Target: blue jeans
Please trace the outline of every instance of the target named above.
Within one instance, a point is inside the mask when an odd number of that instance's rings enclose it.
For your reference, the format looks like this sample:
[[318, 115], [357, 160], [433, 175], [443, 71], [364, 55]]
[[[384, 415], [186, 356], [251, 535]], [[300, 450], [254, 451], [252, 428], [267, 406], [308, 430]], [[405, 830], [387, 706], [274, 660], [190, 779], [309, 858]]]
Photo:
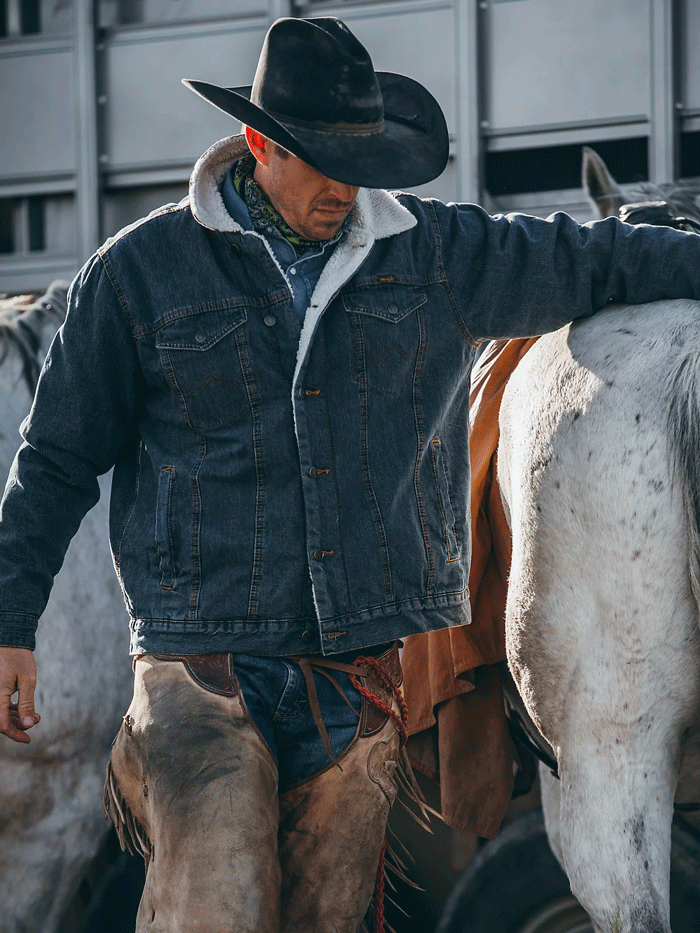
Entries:
[[[330, 764], [310, 708], [305, 681], [299, 665], [285, 659], [234, 654], [233, 667], [248, 711], [278, 764], [280, 792], [312, 776]], [[353, 740], [359, 725], [362, 697], [351, 683], [348, 675], [338, 671], [329, 671], [347, 698], [347, 702], [325, 676], [314, 672], [314, 680], [324, 723], [334, 755], [338, 757]]]

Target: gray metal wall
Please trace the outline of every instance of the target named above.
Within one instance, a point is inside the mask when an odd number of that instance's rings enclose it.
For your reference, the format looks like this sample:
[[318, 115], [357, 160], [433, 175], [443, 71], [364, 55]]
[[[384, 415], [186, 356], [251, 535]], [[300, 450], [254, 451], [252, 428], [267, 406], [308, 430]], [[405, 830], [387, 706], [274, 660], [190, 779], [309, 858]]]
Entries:
[[70, 276], [105, 237], [163, 202], [183, 197], [192, 162], [215, 140], [238, 129], [237, 124], [181, 87], [181, 77], [196, 77], [227, 85], [250, 83], [265, 30], [280, 15], [339, 15], [368, 47], [378, 69], [405, 72], [423, 82], [438, 98], [446, 112], [451, 138], [451, 159], [444, 176], [419, 191], [445, 199], [476, 200], [493, 210], [520, 209], [542, 214], [563, 207], [584, 221], [590, 217], [575, 176], [582, 143], [606, 146], [623, 175], [665, 181], [680, 174], [700, 175], [692, 149], [700, 135], [700, 0], [334, 0], [0, 0], [0, 195], [0, 293], [41, 288], [57, 275]]

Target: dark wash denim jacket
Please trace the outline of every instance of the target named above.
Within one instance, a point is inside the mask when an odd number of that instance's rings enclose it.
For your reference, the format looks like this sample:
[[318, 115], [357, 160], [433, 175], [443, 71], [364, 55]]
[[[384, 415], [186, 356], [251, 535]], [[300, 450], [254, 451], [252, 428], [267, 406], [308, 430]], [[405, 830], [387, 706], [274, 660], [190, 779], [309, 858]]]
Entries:
[[258, 655], [345, 651], [422, 631], [468, 622], [469, 515], [468, 396], [470, 370], [479, 339], [544, 333], [614, 300], [631, 302], [700, 295], [700, 237], [668, 229], [627, 226], [613, 219], [582, 227], [561, 213], [545, 221], [525, 216], [491, 217], [479, 208], [361, 189], [350, 228], [324, 268], [299, 336], [289, 285], [262, 237], [239, 229], [224, 207], [217, 186], [245, 143], [238, 137], [215, 144], [194, 168], [189, 199], [161, 210], [114, 237], [87, 263], [71, 289], [69, 313], [50, 350], [3, 502], [0, 529], [0, 643], [33, 647], [35, 628], [70, 539], [98, 494], [97, 476], [113, 468], [110, 532], [113, 554], [132, 622], [133, 652], [190, 652], [232, 650]]

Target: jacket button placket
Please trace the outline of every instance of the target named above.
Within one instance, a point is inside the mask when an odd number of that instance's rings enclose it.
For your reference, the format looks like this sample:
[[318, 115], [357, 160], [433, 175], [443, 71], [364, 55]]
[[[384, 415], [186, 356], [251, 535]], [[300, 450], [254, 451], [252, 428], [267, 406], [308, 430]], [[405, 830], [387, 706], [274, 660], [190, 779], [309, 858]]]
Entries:
[[[322, 370], [315, 379], [314, 368], [311, 364], [304, 375], [303, 385], [297, 393], [300, 400], [296, 404], [304, 496], [310, 547], [309, 552], [309, 566], [314, 585], [315, 596], [321, 619], [336, 614], [338, 605], [346, 605], [346, 596], [341, 570], [342, 562], [338, 560], [341, 545], [338, 539], [339, 519], [336, 492], [331, 469], [332, 460], [325, 392], [320, 388], [324, 384]], [[314, 350], [321, 350], [315, 345]]]

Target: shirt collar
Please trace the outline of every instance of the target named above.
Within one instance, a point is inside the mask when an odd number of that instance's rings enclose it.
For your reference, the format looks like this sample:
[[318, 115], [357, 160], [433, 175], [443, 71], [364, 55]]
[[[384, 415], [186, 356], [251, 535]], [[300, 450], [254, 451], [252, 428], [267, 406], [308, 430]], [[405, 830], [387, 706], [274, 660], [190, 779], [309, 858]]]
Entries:
[[229, 213], [245, 230], [254, 230], [264, 235], [284, 239], [292, 246], [298, 259], [310, 253], [322, 253], [327, 246], [334, 244], [344, 235], [349, 223], [349, 216], [345, 219], [339, 231], [329, 239], [316, 241], [305, 238], [292, 229], [273, 205], [263, 190], [253, 177], [255, 161], [252, 156], [248, 155], [233, 163], [225, 177], [221, 189], [222, 198]]

